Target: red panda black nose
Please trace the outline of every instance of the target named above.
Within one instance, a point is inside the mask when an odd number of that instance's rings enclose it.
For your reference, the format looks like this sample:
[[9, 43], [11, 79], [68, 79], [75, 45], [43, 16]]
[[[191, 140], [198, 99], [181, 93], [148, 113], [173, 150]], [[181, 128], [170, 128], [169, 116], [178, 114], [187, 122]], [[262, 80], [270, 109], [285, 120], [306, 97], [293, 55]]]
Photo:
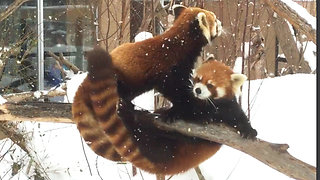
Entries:
[[201, 94], [201, 89], [200, 88], [196, 88], [195, 91], [197, 94]]

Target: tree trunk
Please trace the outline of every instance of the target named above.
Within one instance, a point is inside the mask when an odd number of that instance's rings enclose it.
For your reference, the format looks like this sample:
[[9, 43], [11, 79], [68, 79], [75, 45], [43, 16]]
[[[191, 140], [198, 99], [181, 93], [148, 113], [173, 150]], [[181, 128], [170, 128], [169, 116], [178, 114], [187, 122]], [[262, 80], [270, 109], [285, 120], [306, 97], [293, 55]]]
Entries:
[[293, 74], [298, 72], [303, 73], [311, 73], [311, 70], [308, 64], [300, 54], [298, 47], [297, 49], [297, 44], [294, 39], [292, 33], [289, 28], [288, 24], [283, 18], [279, 17], [273, 17], [272, 20], [274, 24], [274, 28], [276, 33], [277, 39], [279, 40], [279, 44], [286, 58], [289, 65], [293, 70]]
[[284, 3], [280, 0], [264, 0], [264, 2], [268, 5], [281, 17], [285, 19], [296, 28], [302, 32], [304, 34], [312, 41], [316, 44], [316, 29], [313, 28], [307, 21], [307, 20], [300, 16], [297, 12], [292, 9], [286, 4]]

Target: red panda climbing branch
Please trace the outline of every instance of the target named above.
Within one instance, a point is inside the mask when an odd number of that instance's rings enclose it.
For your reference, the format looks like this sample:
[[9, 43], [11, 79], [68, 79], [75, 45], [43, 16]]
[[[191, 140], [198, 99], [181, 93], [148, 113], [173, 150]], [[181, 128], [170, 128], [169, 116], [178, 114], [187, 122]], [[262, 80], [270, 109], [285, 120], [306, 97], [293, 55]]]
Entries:
[[88, 54], [89, 70], [88, 76], [79, 88], [75, 97], [72, 110], [73, 118], [81, 134], [91, 148], [98, 154], [111, 160], [119, 161], [119, 160], [132, 162], [134, 165], [148, 172], [160, 174], [176, 174], [187, 170], [197, 165], [211, 156], [220, 148], [220, 144], [203, 140], [195, 140], [192, 138], [172, 138], [162, 135], [155, 130], [151, 130], [142, 126], [137, 123], [130, 122], [126, 124], [117, 116], [116, 107], [119, 97], [117, 93], [117, 88], [115, 75], [112, 68], [111, 62], [107, 53], [101, 49], [97, 49]]
[[212, 121], [225, 123], [237, 129], [243, 137], [254, 138], [257, 134], [256, 130], [252, 128], [249, 121], [239, 105], [236, 100], [235, 96], [240, 93], [240, 88], [244, 82], [247, 78], [246, 75], [233, 73], [233, 72], [229, 67], [225, 65], [221, 62], [214, 60], [208, 60], [201, 64], [201, 66], [196, 69], [193, 75], [193, 95], [203, 102], [207, 102], [206, 105], [202, 105], [200, 110], [199, 108], [192, 111], [196, 114], [196, 117], [201, 118], [208, 119], [212, 118]]
[[[196, 106], [201, 109], [204, 103], [195, 98], [189, 88], [189, 75], [198, 55], [200, 54], [201, 48], [221, 33], [221, 24], [212, 12], [197, 8], [186, 8], [180, 5], [173, 10], [178, 17], [171, 28], [163, 34], [141, 42], [124, 44], [113, 50], [110, 54], [100, 49], [96, 49], [88, 55], [88, 68], [89, 74], [77, 91], [72, 109], [73, 118], [76, 123], [81, 134], [92, 149], [98, 154], [108, 159], [130, 161], [136, 166], [151, 173], [164, 174], [176, 174], [187, 170], [197, 165], [214, 154], [221, 146], [216, 143], [198, 139], [190, 138], [177, 134], [171, 134], [146, 127], [138, 122], [128, 119], [120, 118], [117, 113], [117, 103], [121, 99], [128, 104], [135, 97], [145, 91], [155, 88], [174, 104], [168, 114], [170, 118], [178, 116], [189, 117], [193, 120], [198, 119], [189, 114]], [[240, 129], [242, 134], [250, 134], [251, 127], [246, 129]], [[192, 110], [186, 114], [181, 107]], [[206, 111], [213, 108], [205, 106]], [[227, 118], [233, 118], [230, 112]], [[225, 118], [218, 113], [217, 117]]]

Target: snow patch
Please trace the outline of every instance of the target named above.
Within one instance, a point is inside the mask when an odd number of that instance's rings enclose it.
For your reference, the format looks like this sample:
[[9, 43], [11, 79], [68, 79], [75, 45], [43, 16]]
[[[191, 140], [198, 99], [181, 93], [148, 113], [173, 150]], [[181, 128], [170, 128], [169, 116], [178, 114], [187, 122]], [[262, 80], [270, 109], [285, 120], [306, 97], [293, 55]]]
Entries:
[[87, 76], [88, 73], [79, 72], [78, 74], [74, 74], [69, 81], [68, 79], [66, 83], [67, 85], [67, 102], [72, 103], [73, 101], [73, 99], [78, 88]]
[[38, 99], [40, 98], [42, 94], [41, 93], [40, 91], [35, 91], [33, 94], [34, 97]]
[[242, 57], [237, 57], [235, 61], [234, 67], [233, 68], [233, 72], [236, 73], [241, 74], [242, 72]]
[[143, 31], [139, 33], [135, 36], [134, 41], [137, 42], [145, 40], [153, 37], [152, 33], [144, 31]]
[[[316, 75], [312, 74], [297, 74], [251, 81], [250, 95], [251, 109], [251, 121], [252, 125], [258, 132], [258, 137], [273, 143], [287, 143], [290, 147], [288, 151], [294, 156], [303, 161], [312, 165], [316, 165]], [[104, 159], [98, 156], [84, 143], [84, 148], [88, 161], [88, 165], [82, 148], [80, 135], [75, 124], [22, 122], [20, 126], [24, 126], [24, 131], [33, 133], [25, 133], [32, 135], [32, 139], [28, 146], [32, 147], [32, 151], [37, 152], [34, 160], [44, 168], [48, 176], [48, 179], [75, 180], [88, 180], [100, 179], [99, 173], [103, 179], [123, 180], [126, 179], [138, 180], [145, 179], [155, 179], [155, 176], [138, 169], [138, 174], [134, 177], [132, 176], [131, 163], [121, 164]], [[224, 145], [215, 155], [200, 165], [200, 167], [205, 179], [227, 179], [231, 180], [246, 179], [252, 179], [267, 180], [271, 179], [284, 180], [290, 180], [290, 178], [269, 167], [257, 160], [243, 153]], [[16, 162], [22, 162], [26, 164], [30, 163], [30, 158], [26, 158], [24, 151], [15, 146], [14, 155], [5, 152], [12, 144], [9, 139], [0, 140], [1, 150], [0, 154], [5, 154], [0, 164], [0, 177], [4, 179], [29, 179], [32, 174], [32, 170], [28, 173], [27, 168], [21, 168], [19, 172], [12, 178], [11, 177], [12, 164]], [[76, 74], [68, 83], [68, 94], [73, 97], [76, 90], [88, 73]], [[194, 170], [192, 169], [188, 171], [172, 177], [171, 180], [197, 180], [198, 178]], [[247, 82], [243, 87], [242, 97], [243, 109], [246, 110], [247, 94]], [[147, 107], [150, 100], [141, 98], [141, 104]], [[88, 166], [91, 166], [92, 177], [90, 174]], [[302, 91], [304, 96], [299, 96]], [[212, 169], [216, 169], [213, 173]]]
[[2, 105], [7, 102], [6, 98], [5, 100], [0, 94], [0, 105]]

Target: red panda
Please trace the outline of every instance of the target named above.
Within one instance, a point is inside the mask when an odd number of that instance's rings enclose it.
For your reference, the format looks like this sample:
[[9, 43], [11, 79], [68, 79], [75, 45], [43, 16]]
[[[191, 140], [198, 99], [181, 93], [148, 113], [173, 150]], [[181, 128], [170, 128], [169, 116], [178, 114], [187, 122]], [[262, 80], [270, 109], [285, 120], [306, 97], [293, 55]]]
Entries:
[[240, 93], [240, 87], [247, 79], [246, 75], [233, 73], [233, 71], [227, 66], [221, 62], [214, 60], [208, 60], [202, 64], [199, 68], [195, 69], [195, 73], [193, 75], [194, 80], [193, 83], [193, 92], [196, 97], [200, 99], [210, 99], [208, 98], [215, 99], [226, 98], [231, 99]]
[[223, 122], [230, 125], [238, 130], [242, 136], [252, 138], [256, 136], [257, 134], [256, 130], [252, 128], [249, 121], [246, 116], [237, 102], [235, 98], [240, 92], [240, 88], [247, 78], [244, 74], [237, 74], [233, 72], [230, 68], [221, 62], [214, 60], [208, 60], [203, 63], [194, 71], [193, 78], [193, 84], [192, 91], [195, 97], [204, 101], [208, 101], [207, 106], [202, 106], [200, 111], [196, 112], [192, 111], [198, 115], [198, 118], [214, 118], [213, 121]]
[[175, 6], [173, 10], [176, 18], [172, 27], [162, 34], [143, 41], [132, 43], [127, 43], [120, 46], [115, 49], [110, 53], [113, 65], [116, 72], [119, 83], [119, 92], [122, 98], [130, 102], [133, 98], [150, 89], [154, 88], [160, 92], [175, 105], [180, 98], [177, 98], [178, 91], [183, 88], [188, 80], [195, 61], [200, 54], [202, 47], [209, 43], [216, 37], [220, 35], [222, 30], [221, 23], [212, 12], [202, 9], [194, 7], [187, 8], [183, 6]]
[[177, 133], [171, 135], [166, 132], [162, 132], [159, 130], [151, 129], [145, 125], [135, 122], [129, 117], [126, 119], [121, 119], [117, 114], [117, 103], [120, 99], [117, 89], [116, 73], [113, 70], [109, 54], [101, 49], [96, 49], [92, 52], [88, 53], [88, 75], [78, 89], [74, 98], [72, 109], [73, 118], [82, 136], [94, 152], [101, 156], [114, 161], [129, 161], [139, 168], [151, 173], [169, 175], [183, 172], [197, 165], [210, 157], [218, 151], [221, 145], [217, 143], [187, 137], [183, 137]]
[[221, 24], [212, 12], [197, 8], [187, 8], [179, 5], [173, 10], [178, 17], [171, 28], [161, 35], [140, 42], [124, 44], [113, 50], [110, 54], [100, 49], [96, 49], [88, 55], [88, 76], [80, 86], [75, 96], [72, 108], [73, 118], [81, 134], [93, 151], [108, 159], [117, 161], [119, 160], [132, 162], [135, 166], [151, 173], [164, 174], [176, 174], [187, 170], [197, 165], [211, 156], [220, 148], [220, 144], [203, 140], [185, 137], [175, 133], [166, 135], [167, 132], [152, 129], [130, 119], [119, 118], [117, 104], [121, 99], [127, 103], [143, 92], [155, 88], [173, 103], [172, 113], [182, 115], [181, 107], [193, 108], [196, 101], [201, 106], [188, 88], [189, 75], [202, 47], [221, 34]]

